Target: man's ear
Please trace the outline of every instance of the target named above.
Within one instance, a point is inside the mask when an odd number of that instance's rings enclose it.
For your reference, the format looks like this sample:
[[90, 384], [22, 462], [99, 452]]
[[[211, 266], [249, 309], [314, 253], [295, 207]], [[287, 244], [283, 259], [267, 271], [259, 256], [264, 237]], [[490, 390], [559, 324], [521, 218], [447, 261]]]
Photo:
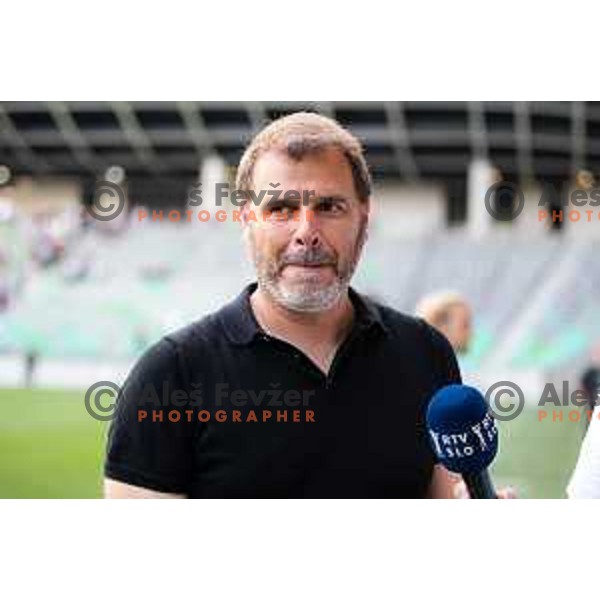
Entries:
[[242, 229], [245, 229], [248, 225], [248, 218], [249, 208], [248, 208], [250, 203], [247, 201], [242, 205], [240, 213], [241, 223]]
[[360, 208], [362, 213], [366, 219], [368, 225], [372, 217], [372, 205], [373, 205], [371, 195], [368, 198], [360, 203]]
[[245, 202], [240, 209], [240, 213], [241, 229], [244, 242], [246, 244], [249, 253], [248, 256], [251, 257], [252, 253], [250, 252], [252, 235], [252, 226], [255, 219], [251, 218], [252, 210], [252, 204], [249, 202]]

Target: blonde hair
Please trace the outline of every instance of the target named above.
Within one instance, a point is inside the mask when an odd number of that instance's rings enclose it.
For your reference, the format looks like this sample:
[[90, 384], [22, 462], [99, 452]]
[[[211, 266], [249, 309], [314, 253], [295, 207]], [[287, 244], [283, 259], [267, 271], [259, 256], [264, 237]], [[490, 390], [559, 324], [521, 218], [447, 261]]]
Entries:
[[416, 315], [423, 319], [431, 325], [437, 328], [445, 325], [449, 322], [451, 309], [458, 306], [469, 307], [468, 300], [458, 292], [448, 290], [431, 293], [424, 297], [419, 301], [415, 310]]
[[305, 155], [318, 153], [330, 148], [337, 148], [344, 154], [350, 165], [356, 190], [360, 200], [364, 202], [371, 196], [372, 182], [361, 144], [357, 138], [335, 120], [315, 113], [303, 112], [296, 112], [273, 121], [257, 134], [246, 149], [239, 163], [236, 179], [236, 189], [247, 193], [252, 187], [253, 170], [260, 155], [271, 150], [278, 150], [284, 152], [292, 159], [301, 160]]

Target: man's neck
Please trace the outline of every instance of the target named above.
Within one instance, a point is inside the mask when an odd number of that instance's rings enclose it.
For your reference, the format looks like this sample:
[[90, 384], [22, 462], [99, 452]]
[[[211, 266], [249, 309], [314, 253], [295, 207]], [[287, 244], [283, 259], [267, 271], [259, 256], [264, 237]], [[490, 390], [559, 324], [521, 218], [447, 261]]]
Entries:
[[250, 297], [251, 305], [256, 318], [261, 327], [270, 334], [296, 345], [338, 346], [346, 336], [354, 320], [354, 307], [347, 293], [331, 308], [325, 311], [312, 313], [289, 310], [274, 301], [268, 293], [258, 287]]

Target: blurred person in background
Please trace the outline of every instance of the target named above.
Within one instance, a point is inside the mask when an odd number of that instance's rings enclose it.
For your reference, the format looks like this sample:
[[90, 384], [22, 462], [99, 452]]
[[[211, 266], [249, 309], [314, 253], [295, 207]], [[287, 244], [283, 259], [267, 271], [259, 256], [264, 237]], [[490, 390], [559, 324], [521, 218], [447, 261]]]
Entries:
[[583, 190], [587, 192], [591, 191], [592, 189], [596, 187], [596, 180], [594, 175], [591, 171], [587, 170], [579, 170], [576, 175], [575, 180], [575, 188], [579, 190]]
[[[567, 496], [572, 499], [585, 499], [600, 498], [600, 410], [597, 405], [600, 389], [600, 346], [596, 346], [592, 352], [592, 365], [584, 372], [581, 383], [588, 399], [588, 406], [585, 415], [584, 421], [587, 425], [587, 429], [575, 468], [567, 488]], [[587, 410], [593, 410], [591, 417], [588, 416]]]
[[463, 354], [468, 351], [472, 335], [472, 312], [468, 302], [462, 295], [453, 291], [439, 291], [426, 296], [419, 301], [415, 311], [417, 316], [424, 320], [445, 336], [457, 354]]
[[[566, 491], [569, 498], [574, 499], [600, 499], [600, 412], [597, 405], [600, 388], [600, 344], [593, 347], [590, 353], [590, 363], [588, 367], [582, 374], [580, 380], [580, 387], [586, 395], [587, 405], [584, 410], [584, 416], [583, 420], [586, 431], [577, 461]], [[592, 172], [585, 170], [581, 170], [575, 175], [575, 189], [589, 191], [596, 187], [596, 179]], [[591, 417], [587, 411], [592, 411]]]
[[[580, 387], [586, 395], [587, 403], [586, 410], [593, 411], [598, 401], [598, 395], [600, 391], [600, 344], [596, 344], [592, 349], [590, 353], [590, 361], [589, 365], [581, 375], [580, 383]], [[586, 416], [583, 421], [587, 430], [590, 421]]]
[[35, 377], [38, 361], [39, 356], [37, 351], [33, 349], [29, 349], [25, 352], [24, 359], [24, 384], [25, 388], [32, 388], [35, 382]]
[[10, 282], [9, 280], [10, 274], [9, 267], [10, 269], [9, 254], [8, 250], [3, 247], [0, 239], [0, 313], [8, 310], [10, 303]]
[[36, 263], [43, 267], [51, 266], [59, 260], [64, 250], [64, 244], [54, 233], [52, 229], [52, 215], [38, 214], [32, 218], [31, 247], [32, 257]]
[[11, 298], [9, 282], [0, 275], [0, 313], [7, 311], [10, 308]]

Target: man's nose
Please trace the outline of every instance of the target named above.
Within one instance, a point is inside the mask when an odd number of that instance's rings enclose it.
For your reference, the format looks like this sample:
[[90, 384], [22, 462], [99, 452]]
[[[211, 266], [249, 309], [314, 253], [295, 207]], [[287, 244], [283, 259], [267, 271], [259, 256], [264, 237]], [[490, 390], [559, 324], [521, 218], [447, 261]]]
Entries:
[[298, 225], [294, 233], [294, 244], [300, 246], [312, 248], [319, 247], [322, 243], [322, 236], [314, 215], [310, 210], [302, 210], [300, 213], [300, 217]]

